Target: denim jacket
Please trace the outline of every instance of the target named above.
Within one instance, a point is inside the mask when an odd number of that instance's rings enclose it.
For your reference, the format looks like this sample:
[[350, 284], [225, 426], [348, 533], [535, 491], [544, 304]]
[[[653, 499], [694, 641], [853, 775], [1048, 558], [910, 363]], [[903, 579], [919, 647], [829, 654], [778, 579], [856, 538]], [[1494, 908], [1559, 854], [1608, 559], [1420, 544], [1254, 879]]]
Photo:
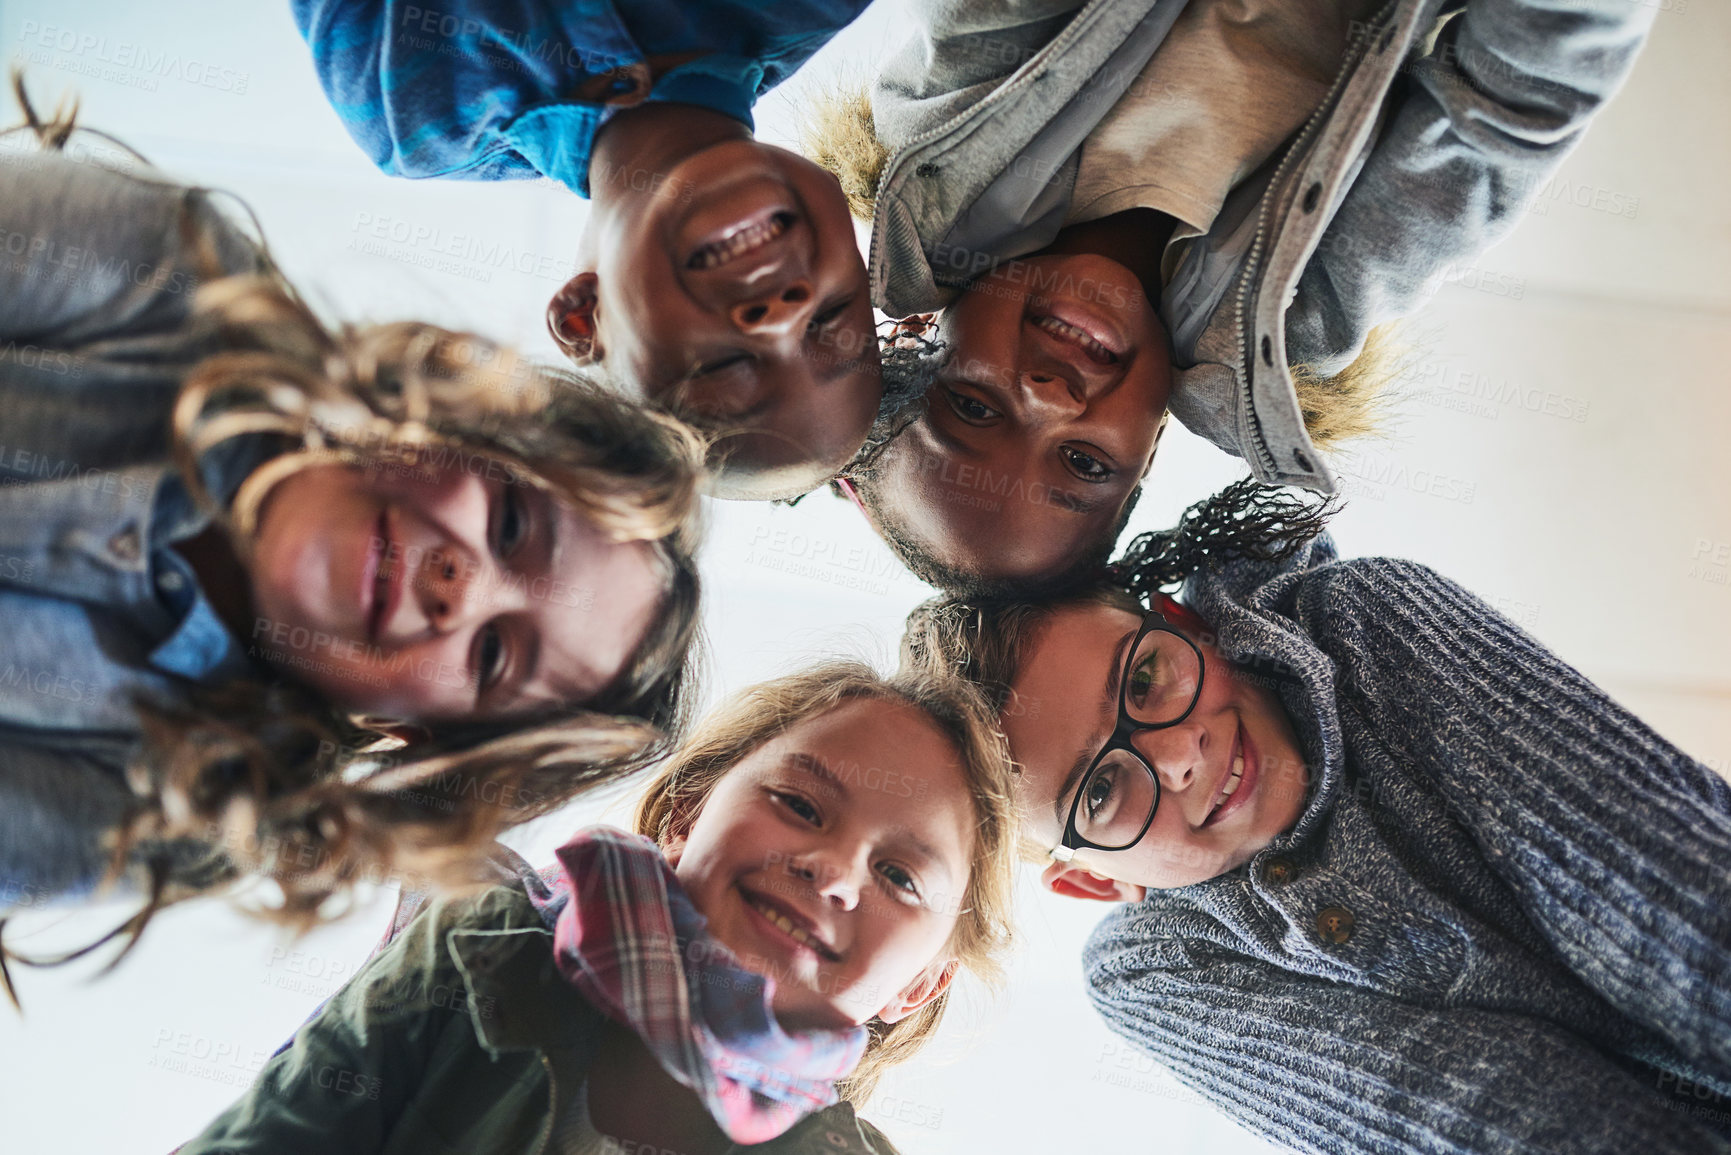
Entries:
[[[521, 887], [504, 884], [467, 899], [437, 901], [415, 918], [265, 1065], [251, 1090], [176, 1155], [498, 1155], [558, 1155], [572, 1094], [583, 1093], [605, 1018], [557, 973], [550, 933]], [[748, 1148], [763, 1155], [896, 1155], [883, 1135], [842, 1103], [812, 1115], [775, 1140]]]
[[[1335, 478], [1306, 433], [1289, 366], [1300, 363], [1326, 376], [1351, 364], [1373, 326], [1411, 313], [1437, 288], [1450, 266], [1468, 262], [1514, 228], [1596, 112], [1623, 82], [1651, 23], [1655, 7], [1626, 0], [1390, 0], [1379, 16], [1358, 28], [1331, 90], [1288, 147], [1232, 191], [1208, 235], [1188, 242], [1161, 302], [1177, 366], [1170, 409], [1188, 428], [1245, 460], [1260, 480], [1334, 492]], [[1064, 221], [1081, 143], [1158, 49], [1185, 0], [915, 0], [916, 25], [910, 40], [884, 63], [872, 96], [877, 133], [891, 153], [877, 191], [869, 264], [875, 304], [897, 316], [944, 307], [967, 282], [999, 262], [1049, 245]]]
[[[590, 191], [589, 163], [595, 134], [613, 111], [649, 100], [697, 104], [751, 125], [754, 101], [785, 79], [866, 7], [866, 0], [702, 0], [562, 0], [450, 0], [429, 6], [392, 0], [294, 0], [294, 14], [328, 98], [351, 135], [378, 167], [390, 175], [485, 180], [550, 178], [586, 197]], [[651, 56], [677, 64], [651, 83]]]
[[[136, 695], [170, 696], [185, 683], [218, 683], [253, 671], [242, 642], [217, 618], [189, 566], [169, 547], [206, 527], [169, 461], [170, 414], [184, 371], [210, 348], [189, 323], [195, 289], [206, 276], [259, 270], [259, 248], [220, 214], [200, 190], [180, 187], [149, 171], [127, 175], [62, 156], [7, 153], [0, 164], [0, 623], [0, 908], [88, 888], [106, 866], [99, 840], [128, 804], [123, 769], [139, 732], [132, 705]], [[231, 491], [256, 461], [237, 451], [207, 461], [206, 479], [219, 494]]]

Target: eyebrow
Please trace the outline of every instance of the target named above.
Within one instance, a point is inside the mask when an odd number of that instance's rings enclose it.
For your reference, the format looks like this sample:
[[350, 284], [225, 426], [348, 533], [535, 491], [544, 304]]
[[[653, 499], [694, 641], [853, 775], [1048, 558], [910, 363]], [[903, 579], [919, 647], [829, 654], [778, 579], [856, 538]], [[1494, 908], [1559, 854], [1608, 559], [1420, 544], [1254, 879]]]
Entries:
[[[1090, 734], [1090, 740], [1082, 747], [1054, 798], [1053, 815], [1061, 830], [1066, 823], [1065, 803], [1098, 753], [1105, 739], [1095, 740]], [[1125, 651], [1138, 629], [1132, 629], [1121, 637], [1113, 650], [1100, 704], [1101, 711], [1112, 711], [1116, 722], [1115, 710], [1122, 679]]]
[[[849, 790], [842, 778], [819, 756], [806, 752], [793, 752], [783, 756], [782, 765], [809, 774], [822, 780], [844, 798], [849, 796]], [[904, 840], [923, 861], [926, 866], [943, 871], [947, 881], [950, 872], [941, 855], [924, 837], [910, 827], [898, 825], [887, 831], [891, 838]]]
[[783, 766], [801, 771], [824, 781], [845, 797], [848, 793], [848, 788], [842, 780], [823, 759], [816, 755], [806, 752], [792, 752], [785, 755], [782, 760]]

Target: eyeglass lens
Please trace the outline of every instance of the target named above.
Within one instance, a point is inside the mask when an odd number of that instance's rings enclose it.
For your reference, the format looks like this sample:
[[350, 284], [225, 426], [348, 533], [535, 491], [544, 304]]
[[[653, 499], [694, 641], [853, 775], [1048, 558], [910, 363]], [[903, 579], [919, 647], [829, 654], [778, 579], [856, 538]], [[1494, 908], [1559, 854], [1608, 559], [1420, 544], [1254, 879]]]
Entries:
[[[1117, 747], [1107, 752], [1084, 780], [1075, 814], [1075, 831], [1090, 844], [1108, 849], [1130, 846], [1142, 835], [1157, 803], [1158, 792], [1153, 770], [1135, 752]], [[1156, 726], [1177, 721], [1191, 705], [1201, 673], [1196, 651], [1182, 639], [1166, 631], [1153, 630], [1141, 639], [1129, 662], [1122, 693], [1124, 709], [1135, 722]]]

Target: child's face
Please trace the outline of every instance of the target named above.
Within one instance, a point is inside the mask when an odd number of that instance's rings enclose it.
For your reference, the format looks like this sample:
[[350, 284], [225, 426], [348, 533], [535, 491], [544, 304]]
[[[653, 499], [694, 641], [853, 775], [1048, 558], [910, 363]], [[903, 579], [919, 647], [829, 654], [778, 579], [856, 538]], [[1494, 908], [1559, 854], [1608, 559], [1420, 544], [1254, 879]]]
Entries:
[[927, 411], [886, 449], [873, 476], [878, 505], [896, 508], [903, 530], [942, 563], [987, 577], [1036, 577], [1054, 572], [1109, 534], [1128, 496], [1149, 467], [1170, 388], [1171, 365], [1163, 328], [1134, 274], [1116, 262], [1094, 255], [1048, 255], [1010, 262], [971, 288], [941, 317], [941, 335], [949, 347], [946, 364], [927, 394]]
[[942, 992], [955, 968], [948, 946], [969, 880], [975, 808], [953, 746], [923, 713], [898, 703], [859, 699], [799, 723], [753, 752], [718, 782], [686, 835], [667, 849], [678, 876], [718, 939], [750, 967], [776, 980], [776, 1016], [788, 1029], [846, 1027], [874, 1018], [895, 1022]]
[[[1203, 881], [1241, 865], [1295, 823], [1303, 807], [1307, 776], [1289, 721], [1274, 692], [1223, 660], [1200, 629], [1183, 626], [1201, 647], [1205, 664], [1201, 697], [1187, 719], [1175, 727], [1137, 732], [1130, 741], [1156, 770], [1161, 790], [1152, 825], [1136, 845], [1121, 851], [1078, 850], [1070, 864], [1052, 863], [1043, 878], [1059, 894], [1118, 900], [1140, 900], [1144, 888], [1168, 889]], [[1043, 849], [1058, 846], [1080, 777], [1113, 731], [1118, 697], [1105, 691], [1121, 675], [1125, 649], [1140, 625], [1140, 616], [1105, 604], [1078, 604], [1057, 609], [1036, 635], [1016, 680], [1004, 724], [1014, 757], [1023, 768], [1018, 788], [1025, 830]], [[1228, 810], [1220, 795], [1240, 754], [1245, 768]]]
[[[548, 317], [556, 339], [580, 360], [592, 356], [633, 397], [666, 406], [711, 431], [741, 429], [723, 445], [728, 463], [716, 485], [721, 496], [756, 497], [806, 491], [826, 481], [857, 452], [876, 413], [882, 388], [869, 287], [844, 198], [835, 177], [791, 152], [747, 139], [722, 142], [695, 152], [639, 188], [599, 185], [579, 260], [588, 268], [555, 296]], [[586, 351], [579, 336], [586, 329], [593, 335]]]
[[291, 475], [266, 495], [248, 568], [256, 621], [249, 643], [254, 653], [348, 711], [416, 723], [508, 716], [587, 699], [613, 679], [640, 641], [661, 599], [660, 564], [647, 544], [610, 542], [589, 521], [540, 488], [518, 481], [498, 462], [465, 454], [464, 468], [311, 466]]

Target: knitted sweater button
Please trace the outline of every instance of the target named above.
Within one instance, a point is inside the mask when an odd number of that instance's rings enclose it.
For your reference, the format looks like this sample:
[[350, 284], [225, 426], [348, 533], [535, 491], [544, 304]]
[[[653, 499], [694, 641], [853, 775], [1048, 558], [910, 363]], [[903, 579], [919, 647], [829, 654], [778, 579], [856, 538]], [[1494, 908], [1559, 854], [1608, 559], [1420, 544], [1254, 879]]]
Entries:
[[1316, 917], [1316, 926], [1319, 934], [1325, 942], [1341, 945], [1349, 941], [1352, 935], [1355, 923], [1355, 916], [1349, 909], [1337, 906], [1330, 906], [1319, 911]]
[[1272, 885], [1283, 885], [1291, 881], [1296, 875], [1296, 869], [1292, 862], [1288, 859], [1276, 857], [1271, 859], [1263, 867], [1263, 877], [1265, 882]]

